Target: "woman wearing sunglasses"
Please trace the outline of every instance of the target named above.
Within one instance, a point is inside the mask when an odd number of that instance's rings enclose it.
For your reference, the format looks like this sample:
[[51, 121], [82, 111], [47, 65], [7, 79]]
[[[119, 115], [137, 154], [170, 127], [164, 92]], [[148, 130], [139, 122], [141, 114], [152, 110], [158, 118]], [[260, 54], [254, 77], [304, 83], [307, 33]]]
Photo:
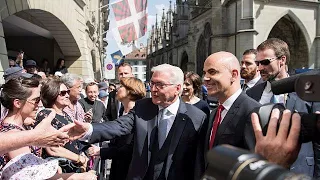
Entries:
[[[96, 179], [96, 176], [92, 172], [84, 173], [67, 173], [61, 174], [61, 170], [59, 173], [59, 166], [57, 162], [44, 160], [39, 157], [41, 153], [39, 148], [36, 148], [32, 146], [27, 146], [14, 150], [10, 151], [0, 157], [0, 179], [76, 179]], [[40, 90], [39, 81], [35, 79], [24, 79], [12, 79], [2, 86], [3, 87], [0, 100], [1, 100], [1, 104], [9, 110], [8, 114], [4, 120], [0, 123], [0, 132], [14, 133], [27, 130], [24, 124], [27, 117], [35, 118], [40, 100]]]
[[[57, 130], [64, 126], [70, 123], [73, 123], [73, 121], [67, 113], [62, 110], [70, 104], [69, 95], [70, 90], [63, 84], [61, 80], [57, 79], [50, 79], [44, 83], [41, 88], [41, 99], [43, 104], [45, 108], [51, 108], [55, 110], [56, 114], [55, 118], [53, 119], [52, 124]], [[46, 158], [50, 157], [60, 157], [66, 159], [60, 159], [60, 166], [62, 166], [63, 172], [77, 172], [81, 171], [83, 172], [86, 168], [87, 163], [88, 159], [85, 155], [80, 153], [81, 145], [78, 141], [74, 141], [66, 143], [64, 147], [53, 147], [45, 148], [42, 157]], [[51, 110], [49, 109], [45, 109], [40, 111], [38, 115], [36, 121], [37, 119], [36, 125], [40, 122], [50, 114]]]

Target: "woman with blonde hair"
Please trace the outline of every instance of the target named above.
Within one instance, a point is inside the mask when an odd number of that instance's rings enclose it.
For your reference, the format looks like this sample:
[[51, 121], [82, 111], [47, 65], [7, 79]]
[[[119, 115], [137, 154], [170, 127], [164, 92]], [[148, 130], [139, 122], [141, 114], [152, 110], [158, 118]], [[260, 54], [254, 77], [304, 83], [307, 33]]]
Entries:
[[[130, 163], [131, 163], [133, 148], [133, 134], [129, 134], [131, 135], [124, 136], [111, 141], [108, 148], [99, 148], [94, 146], [88, 149], [89, 155], [94, 155], [99, 156], [100, 154], [102, 160], [108, 159], [112, 159], [112, 161], [110, 173], [109, 180], [125, 180], [126, 178]], [[116, 99], [122, 103], [123, 107], [123, 111], [119, 112], [121, 116], [126, 114], [135, 106], [135, 102], [145, 97], [146, 95], [146, 91], [144, 83], [140, 80], [134, 77], [120, 78], [120, 86], [117, 90]]]

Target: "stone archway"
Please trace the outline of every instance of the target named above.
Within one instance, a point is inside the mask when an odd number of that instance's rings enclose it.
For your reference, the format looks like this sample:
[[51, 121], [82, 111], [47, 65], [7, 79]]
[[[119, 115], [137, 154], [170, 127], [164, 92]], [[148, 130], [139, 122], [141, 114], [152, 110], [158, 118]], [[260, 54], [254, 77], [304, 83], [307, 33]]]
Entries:
[[188, 61], [189, 63], [188, 59], [188, 55], [186, 51], [184, 51], [181, 58], [181, 63], [180, 67], [184, 73], [185, 72], [188, 71]]
[[291, 16], [287, 15], [285, 15], [276, 23], [270, 32], [268, 38], [278, 38], [284, 41], [288, 44], [290, 51], [290, 60], [288, 64], [289, 71], [297, 68], [308, 67], [309, 57], [307, 41], [303, 32], [300, 28], [296, 22]]
[[[94, 75], [92, 57], [90, 51], [95, 48], [96, 52], [96, 67], [95, 71], [101, 71], [100, 58], [100, 50], [99, 50], [97, 37], [90, 36], [93, 29], [94, 35], [98, 34], [94, 28], [90, 28], [87, 22], [92, 20], [91, 19], [87, 20], [83, 18], [88, 16], [90, 18], [96, 16], [95, 14], [87, 15], [84, 8], [86, 4], [84, 1], [46, 0], [21, 0], [17, 1], [7, 0], [3, 0], [0, 4], [0, 32], [3, 30], [1, 25], [6, 19], [14, 16], [24, 20], [25, 21], [34, 26], [38, 26], [50, 32], [51, 35], [55, 42], [53, 47], [57, 53], [51, 58], [55, 61], [61, 57], [65, 58], [69, 72], [83, 75], [85, 77], [93, 77]], [[1, 47], [0, 58], [4, 60], [7, 55], [6, 40], [5, 34], [0, 33], [0, 44]], [[2, 73], [3, 69], [7, 68], [8, 65], [2, 60], [0, 66], [0, 76]], [[101, 74], [97, 74], [97, 79]]]
[[203, 65], [205, 60], [207, 56], [207, 52], [204, 36], [202, 35], [200, 35], [197, 45], [196, 54], [197, 58], [196, 69], [197, 74], [202, 74], [203, 70]]

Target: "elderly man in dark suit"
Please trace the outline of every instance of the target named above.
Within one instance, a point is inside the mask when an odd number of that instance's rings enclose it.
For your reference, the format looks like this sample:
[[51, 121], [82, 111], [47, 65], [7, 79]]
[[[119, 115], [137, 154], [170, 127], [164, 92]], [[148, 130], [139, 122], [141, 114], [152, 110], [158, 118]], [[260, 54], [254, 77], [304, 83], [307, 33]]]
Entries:
[[182, 90], [183, 80], [183, 73], [180, 68], [167, 64], [163, 64], [152, 68], [153, 75], [150, 82], [152, 98], [146, 98], [136, 102], [135, 107], [126, 115], [120, 117], [116, 120], [92, 125], [76, 121], [76, 126], [68, 132], [72, 139], [80, 137], [87, 139], [91, 142], [97, 142], [114, 138], [132, 133], [134, 133], [134, 142], [133, 155], [127, 178], [128, 179], [143, 179], [147, 180], [158, 179], [166, 179], [171, 180], [182, 179], [186, 180], [191, 179], [198, 179], [198, 169], [196, 168], [196, 156], [203, 156], [197, 145], [200, 137], [199, 133], [202, 125], [207, 118], [205, 114], [193, 105], [187, 104], [180, 100], [179, 96]]
[[[247, 91], [246, 94], [262, 104], [273, 103], [281, 103], [285, 105], [287, 110], [288, 109], [292, 112], [296, 111], [301, 112], [312, 113], [313, 106], [308, 102], [304, 101], [299, 98], [295, 92], [291, 93], [284, 94], [278, 95], [274, 95], [271, 90], [271, 84], [270, 82], [286, 78], [289, 76], [287, 72], [287, 65], [290, 59], [290, 52], [287, 43], [279, 39], [275, 38], [271, 38], [261, 43], [257, 48], [258, 53], [257, 54], [256, 62], [262, 78], [266, 81], [253, 87]], [[303, 143], [299, 153], [298, 158], [295, 163], [291, 166], [291, 171], [298, 173], [303, 173], [308, 175], [312, 177], [313, 173], [314, 166], [312, 143]]]
[[[209, 56], [205, 61], [203, 70], [204, 76], [204, 84], [207, 88], [208, 92], [208, 96], [212, 96], [218, 99], [219, 105], [217, 108], [212, 111], [211, 116], [201, 131], [201, 136], [203, 136], [202, 149], [205, 153], [213, 147], [222, 144], [227, 144], [243, 148], [247, 148], [244, 137], [244, 129], [247, 122], [250, 122], [250, 114], [253, 109], [260, 106], [260, 104], [246, 95], [241, 89], [240, 84], [240, 66], [239, 62], [235, 56], [228, 52], [218, 52]], [[206, 160], [202, 157], [198, 157], [199, 164], [204, 166], [198, 168], [203, 172], [207, 163], [201, 163]]]

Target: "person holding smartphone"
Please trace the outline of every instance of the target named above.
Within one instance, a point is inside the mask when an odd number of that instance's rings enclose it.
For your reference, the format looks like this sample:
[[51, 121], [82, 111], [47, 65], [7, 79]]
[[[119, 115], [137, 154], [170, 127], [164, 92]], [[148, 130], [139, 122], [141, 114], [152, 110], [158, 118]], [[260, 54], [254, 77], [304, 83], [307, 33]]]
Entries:
[[86, 122], [98, 123], [103, 122], [106, 118], [106, 109], [104, 105], [101, 101], [96, 98], [98, 98], [99, 90], [97, 83], [93, 82], [90, 82], [85, 88], [86, 93], [87, 97], [79, 100], [79, 102], [81, 105], [85, 113], [84, 117]]

